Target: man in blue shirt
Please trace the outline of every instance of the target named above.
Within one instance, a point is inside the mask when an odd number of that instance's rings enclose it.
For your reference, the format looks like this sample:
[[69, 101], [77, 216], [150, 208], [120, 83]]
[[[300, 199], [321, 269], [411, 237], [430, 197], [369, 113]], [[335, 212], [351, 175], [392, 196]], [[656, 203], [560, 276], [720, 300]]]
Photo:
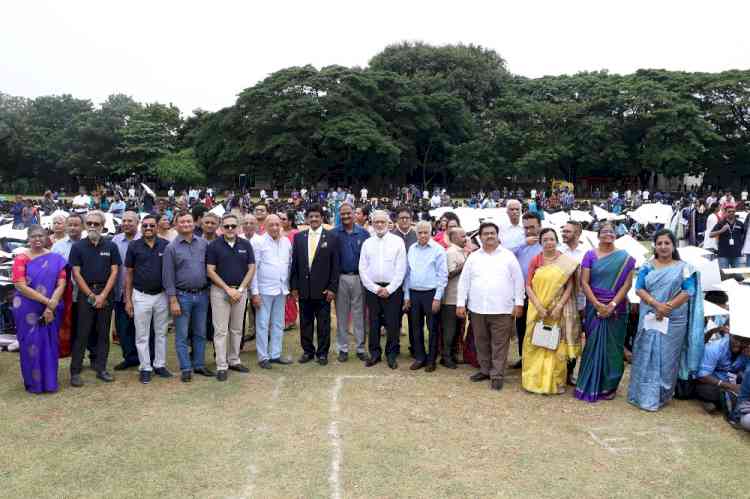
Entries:
[[[403, 308], [410, 311], [411, 322], [413, 326], [415, 360], [410, 369], [417, 370], [426, 366], [426, 372], [433, 372], [436, 367], [436, 362], [438, 342], [438, 321], [441, 301], [448, 277], [447, 264], [447, 259], [445, 251], [439, 244], [431, 239], [432, 225], [426, 221], [421, 221], [416, 225], [417, 243], [410, 247], [407, 254], [407, 269], [404, 284], [404, 301]], [[425, 353], [424, 338], [424, 323], [425, 319], [429, 330], [429, 351]]]
[[[527, 243], [517, 247], [512, 250], [521, 268], [525, 283], [528, 284], [528, 273], [531, 260], [543, 251], [538, 239], [538, 235], [541, 228], [541, 220], [538, 214], [530, 211], [521, 216]], [[526, 318], [528, 307], [528, 298], [526, 298], [524, 304], [524, 311], [522, 316], [516, 318], [516, 331], [518, 342], [519, 357], [522, 357], [523, 351], [523, 345], [526, 329]], [[513, 365], [513, 368], [520, 369], [522, 364], [520, 358], [517, 363]]]
[[358, 270], [360, 253], [363, 242], [370, 237], [369, 231], [354, 223], [354, 209], [349, 203], [343, 203], [339, 210], [341, 225], [333, 230], [339, 245], [339, 284], [335, 302], [337, 321], [337, 340], [338, 360], [345, 363], [348, 359], [348, 319], [351, 313], [353, 334], [356, 341], [356, 350], [358, 359], [362, 361], [366, 360], [364, 337], [364, 292]]
[[713, 412], [720, 405], [723, 391], [736, 395], [740, 392], [737, 375], [743, 373], [750, 364], [750, 335], [737, 331], [726, 335], [719, 339], [706, 344], [702, 361], [696, 377], [696, 397], [704, 402], [704, 408], [709, 412]]

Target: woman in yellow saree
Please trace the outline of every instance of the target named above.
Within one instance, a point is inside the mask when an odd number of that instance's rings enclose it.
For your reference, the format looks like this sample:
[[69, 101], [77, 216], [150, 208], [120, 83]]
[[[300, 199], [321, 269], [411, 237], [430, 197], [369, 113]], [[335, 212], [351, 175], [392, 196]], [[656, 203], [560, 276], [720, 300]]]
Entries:
[[[557, 250], [558, 239], [554, 229], [546, 228], [541, 231], [539, 236], [543, 251], [532, 260], [530, 264], [526, 289], [529, 300], [527, 319], [527, 334], [524, 339], [522, 367], [522, 387], [529, 392], [544, 394], [562, 394], [565, 390], [568, 360], [580, 356], [580, 320], [576, 308], [575, 291], [578, 263]], [[533, 345], [533, 331], [538, 321], [560, 327], [560, 342], [555, 350]]]

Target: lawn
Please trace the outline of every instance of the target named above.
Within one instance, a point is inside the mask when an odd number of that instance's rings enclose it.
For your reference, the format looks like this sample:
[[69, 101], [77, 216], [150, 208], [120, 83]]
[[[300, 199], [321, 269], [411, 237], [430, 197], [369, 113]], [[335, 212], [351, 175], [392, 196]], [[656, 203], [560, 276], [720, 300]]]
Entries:
[[[22, 389], [17, 354], [0, 353], [0, 413], [3, 417], [0, 497], [431, 497], [730, 497], [739, 494], [746, 482], [750, 435], [731, 429], [721, 418], [705, 415], [697, 402], [674, 402], [658, 413], [646, 413], [630, 406], [623, 400], [627, 377], [614, 401], [590, 405], [576, 400], [569, 394], [545, 397], [522, 392], [518, 370], [510, 370], [503, 392], [492, 392], [486, 384], [467, 381], [473, 369], [465, 365], [454, 371], [440, 368], [434, 373], [408, 371], [409, 359], [402, 355], [398, 370], [392, 371], [383, 363], [367, 369], [352, 356], [347, 364], [338, 364], [333, 355], [327, 368], [313, 363], [260, 371], [255, 360], [254, 343], [248, 344], [241, 358], [252, 370], [246, 375], [231, 372], [226, 384], [198, 376], [188, 385], [175, 378], [140, 385], [136, 371], [114, 373], [117, 381], [109, 386], [95, 380], [93, 371], [84, 371], [85, 385], [81, 390], [68, 387], [68, 359], [60, 362], [61, 392], [35, 397]], [[286, 333], [284, 352], [297, 357], [301, 354], [297, 330]], [[178, 371], [171, 334], [169, 368]], [[109, 362], [119, 361], [120, 349], [114, 344]]]

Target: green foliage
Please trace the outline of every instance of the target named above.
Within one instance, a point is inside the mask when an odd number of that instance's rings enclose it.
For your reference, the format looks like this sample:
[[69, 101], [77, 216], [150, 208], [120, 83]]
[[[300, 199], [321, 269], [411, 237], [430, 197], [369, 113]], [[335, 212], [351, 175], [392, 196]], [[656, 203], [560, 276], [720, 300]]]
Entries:
[[404, 182], [469, 188], [497, 184], [510, 177], [560, 177], [572, 180], [585, 176], [637, 176], [646, 181], [656, 173], [671, 176], [704, 173], [714, 182], [728, 185], [750, 175], [750, 71], [733, 70], [715, 74], [646, 70], [623, 76], [602, 71], [529, 79], [509, 74], [504, 60], [497, 52], [473, 45], [430, 46], [424, 43], [403, 43], [389, 46], [372, 58], [367, 69], [330, 66], [318, 69], [311, 66], [283, 68], [240, 93], [235, 105], [213, 112], [198, 110], [184, 120], [174, 105], [138, 103], [126, 95], [114, 94], [99, 106], [67, 95], [27, 99], [0, 94], [0, 174], [4, 180], [26, 177], [51, 185], [75, 177], [124, 177], [132, 174], [153, 175], [165, 182], [201, 183], [210, 171], [209, 182], [229, 181], [242, 173], [262, 175], [276, 185], [313, 183], [326, 178], [341, 185], [367, 183], [373, 187]]
[[189, 185], [200, 185], [206, 183], [206, 175], [204, 170], [200, 167], [192, 149], [188, 148], [174, 153], [167, 154], [159, 158], [149, 172], [163, 183]]

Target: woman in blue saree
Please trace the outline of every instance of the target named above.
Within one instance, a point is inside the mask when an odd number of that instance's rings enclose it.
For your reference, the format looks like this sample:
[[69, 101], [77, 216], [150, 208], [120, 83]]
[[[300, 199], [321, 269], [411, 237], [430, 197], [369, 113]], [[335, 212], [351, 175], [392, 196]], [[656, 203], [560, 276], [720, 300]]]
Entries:
[[47, 233], [40, 225], [31, 225], [28, 230], [29, 249], [18, 253], [14, 260], [12, 274], [16, 292], [13, 302], [13, 312], [19, 346], [21, 371], [26, 390], [32, 393], [55, 392], [58, 388], [57, 374], [58, 370], [59, 327], [62, 319], [64, 306], [62, 299], [66, 283], [65, 258], [44, 248]]
[[599, 228], [599, 246], [585, 255], [582, 262], [582, 287], [587, 299], [584, 322], [586, 340], [575, 390], [575, 398], [589, 402], [614, 398], [624, 370], [624, 344], [627, 322], [627, 293], [631, 286], [635, 260], [625, 251], [614, 248], [615, 230], [611, 222], [603, 222]]
[[[692, 266], [680, 260], [675, 237], [669, 229], [656, 232], [654, 240], [655, 258], [641, 267], [636, 282], [637, 293], [641, 300], [638, 331], [634, 342], [628, 401], [632, 404], [648, 411], [655, 411], [673, 399], [678, 376], [685, 381], [697, 371], [703, 355], [704, 337], [703, 297], [698, 273]], [[654, 326], [653, 318], [665, 325], [666, 332], [660, 331], [658, 326]]]

